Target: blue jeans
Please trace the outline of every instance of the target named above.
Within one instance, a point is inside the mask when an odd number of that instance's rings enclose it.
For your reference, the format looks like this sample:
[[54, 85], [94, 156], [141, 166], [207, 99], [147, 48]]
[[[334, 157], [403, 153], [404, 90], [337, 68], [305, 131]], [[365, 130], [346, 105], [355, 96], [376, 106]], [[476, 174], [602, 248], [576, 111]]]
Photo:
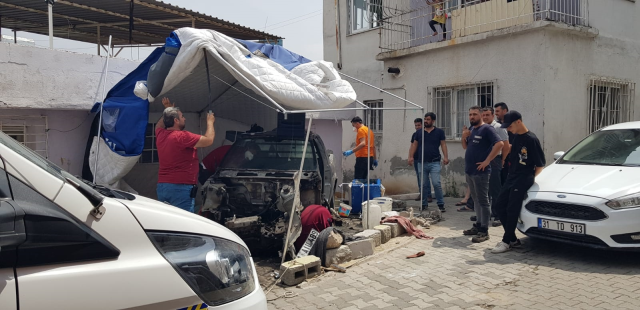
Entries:
[[157, 191], [158, 201], [165, 202], [171, 205], [193, 213], [195, 208], [195, 199], [191, 197], [191, 191], [194, 185], [179, 184], [161, 183], [157, 183]]
[[435, 162], [425, 162], [424, 165], [424, 171], [423, 169], [425, 183], [421, 186], [421, 163], [418, 159], [414, 161], [414, 166], [417, 176], [418, 182], [418, 186], [422, 192], [422, 206], [428, 206], [428, 199], [431, 195], [431, 184], [432, 182], [438, 206], [444, 206], [443, 194], [440, 175], [441, 171], [441, 164], [439, 161]]

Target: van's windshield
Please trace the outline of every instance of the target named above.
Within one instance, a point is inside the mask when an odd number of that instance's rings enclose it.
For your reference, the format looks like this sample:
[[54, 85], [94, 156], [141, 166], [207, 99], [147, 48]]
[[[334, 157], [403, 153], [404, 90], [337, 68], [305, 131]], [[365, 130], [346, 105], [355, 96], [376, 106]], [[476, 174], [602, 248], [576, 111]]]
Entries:
[[[249, 137], [237, 140], [226, 154], [221, 166], [223, 169], [272, 170], [299, 170], [304, 148], [304, 140], [280, 140], [273, 137]], [[317, 159], [314, 144], [310, 141], [307, 146], [303, 170], [313, 170], [317, 169]]]
[[91, 192], [100, 193], [89, 186], [83, 181], [77, 178], [60, 168], [37, 153], [0, 131], [0, 144], [2, 144], [31, 162], [57, 178], [65, 182], [70, 181], [81, 186]]
[[564, 155], [558, 162], [560, 164], [582, 164], [601, 165], [624, 166], [640, 166], [640, 129], [621, 129], [617, 130], [604, 130], [593, 133], [578, 144]]

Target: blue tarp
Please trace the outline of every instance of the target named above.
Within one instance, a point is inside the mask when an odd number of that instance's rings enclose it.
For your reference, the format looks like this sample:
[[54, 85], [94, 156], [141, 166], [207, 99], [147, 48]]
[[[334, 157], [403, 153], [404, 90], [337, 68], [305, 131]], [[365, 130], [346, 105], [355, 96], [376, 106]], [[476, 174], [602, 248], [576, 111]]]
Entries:
[[[144, 148], [145, 136], [149, 115], [149, 102], [138, 97], [134, 93], [134, 88], [137, 81], [142, 81], [147, 80], [147, 76], [150, 68], [160, 57], [164, 51], [164, 47], [156, 49], [135, 69], [113, 87], [108, 93], [104, 102], [103, 109], [103, 126], [101, 134], [107, 144], [115, 152], [124, 156], [136, 156], [141, 154]], [[100, 106], [98, 102], [93, 108], [92, 112], [97, 112]]]
[[237, 39], [237, 41], [244, 45], [253, 54], [256, 50], [260, 50], [263, 54], [290, 71], [299, 65], [311, 62], [312, 61], [302, 56], [288, 50], [281, 46], [268, 44], [258, 43], [242, 40]]

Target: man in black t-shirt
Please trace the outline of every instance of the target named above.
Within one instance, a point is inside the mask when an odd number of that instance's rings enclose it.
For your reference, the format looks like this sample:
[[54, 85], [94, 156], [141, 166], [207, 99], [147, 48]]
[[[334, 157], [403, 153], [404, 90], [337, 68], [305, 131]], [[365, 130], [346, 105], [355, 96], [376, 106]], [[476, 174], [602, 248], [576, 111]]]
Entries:
[[[408, 164], [414, 166], [418, 180], [418, 186], [422, 194], [422, 210], [426, 210], [431, 196], [431, 183], [433, 186], [438, 207], [441, 212], [446, 212], [445, 208], [440, 176], [441, 170], [441, 162], [446, 165], [449, 164], [445, 133], [442, 129], [435, 127], [435, 123], [436, 117], [435, 113], [430, 112], [425, 114], [424, 121], [424, 129], [416, 131], [413, 135], [411, 140], [412, 144], [409, 151]], [[442, 157], [439, 149], [442, 149]], [[421, 177], [425, 179], [421, 183]], [[424, 139], [424, 149], [422, 145]]]
[[491, 253], [503, 253], [514, 247], [521, 246], [520, 240], [516, 237], [515, 232], [518, 218], [525, 198], [528, 190], [534, 183], [534, 179], [542, 170], [546, 163], [544, 153], [539, 140], [536, 135], [529, 131], [523, 123], [521, 114], [516, 111], [510, 111], [504, 116], [502, 128], [507, 128], [509, 132], [514, 134], [511, 151], [508, 159], [510, 164], [508, 177], [499, 195], [495, 205], [496, 212], [502, 222], [505, 232], [502, 241], [497, 244]]

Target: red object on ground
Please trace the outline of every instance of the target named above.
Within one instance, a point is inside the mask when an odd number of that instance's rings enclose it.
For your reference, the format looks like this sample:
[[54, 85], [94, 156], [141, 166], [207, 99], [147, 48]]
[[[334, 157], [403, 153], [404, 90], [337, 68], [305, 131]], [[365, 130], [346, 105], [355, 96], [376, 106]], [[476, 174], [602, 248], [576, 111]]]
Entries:
[[302, 231], [301, 234], [294, 244], [296, 251], [299, 251], [302, 246], [306, 240], [312, 228], [320, 232], [329, 227], [331, 228], [332, 216], [329, 210], [325, 207], [321, 205], [310, 205], [302, 211], [301, 216]]
[[156, 130], [156, 141], [159, 163], [158, 183], [182, 184], [193, 185], [197, 184], [197, 179], [199, 168], [199, 162], [195, 146], [200, 139], [200, 135], [195, 134], [182, 130], [168, 130], [158, 127]]
[[231, 147], [231, 145], [224, 145], [215, 149], [208, 154], [202, 161], [202, 162], [205, 167], [205, 169], [211, 173], [215, 173], [216, 168], [220, 165], [224, 157]]
[[407, 232], [415, 236], [416, 238], [421, 239], [432, 239], [434, 238], [427, 235], [421, 230], [417, 228], [412, 224], [410, 220], [404, 217], [398, 216], [393, 216], [391, 217], [386, 218], [380, 222], [383, 223], [397, 223], [401, 225]]

